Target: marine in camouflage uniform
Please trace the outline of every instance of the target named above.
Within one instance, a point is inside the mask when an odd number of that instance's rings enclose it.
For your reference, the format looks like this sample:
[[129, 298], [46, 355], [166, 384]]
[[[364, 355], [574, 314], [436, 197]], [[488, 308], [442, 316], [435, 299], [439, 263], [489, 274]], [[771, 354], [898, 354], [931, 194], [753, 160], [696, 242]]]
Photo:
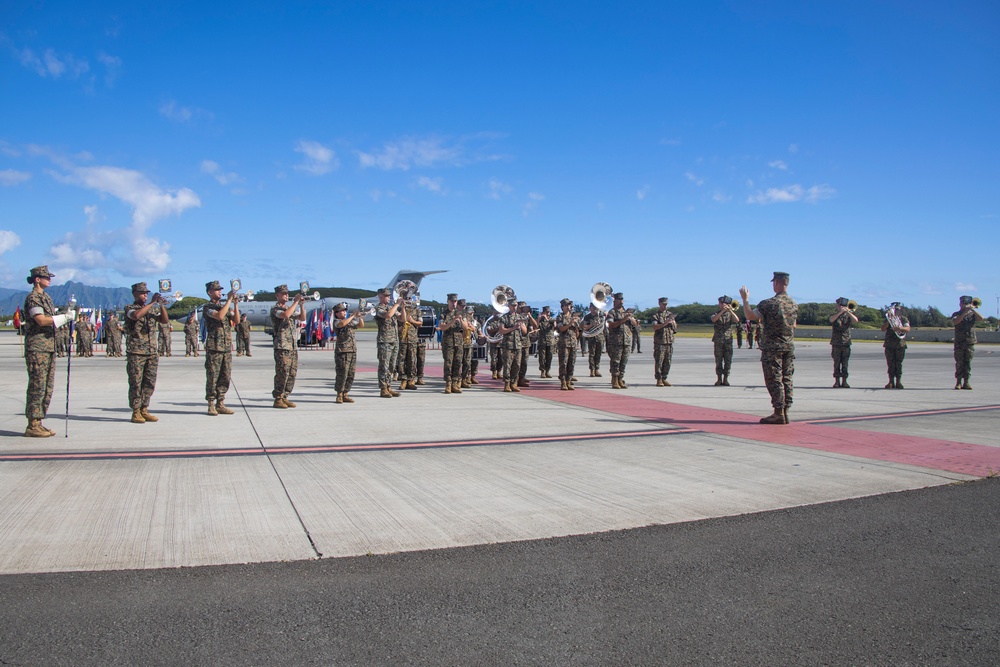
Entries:
[[902, 367], [907, 345], [904, 337], [910, 330], [909, 319], [902, 315], [899, 304], [893, 304], [891, 308], [896, 309], [902, 326], [902, 337], [891, 327], [887, 321], [882, 324], [881, 329], [885, 334], [883, 346], [887, 365], [888, 382], [885, 386], [886, 389], [904, 389], [901, 381]]
[[[246, 314], [241, 314], [240, 321], [236, 328], [237, 356], [244, 355], [248, 357], [252, 357], [250, 344], [251, 326]], [[295, 337], [298, 338], [297, 331]]]
[[606, 315], [591, 303], [588, 313], [582, 318], [581, 331], [590, 331], [596, 329], [599, 333], [593, 336], [586, 336], [589, 372], [591, 377], [601, 377], [600, 368], [601, 357], [607, 346], [606, 329], [603, 323]]
[[537, 323], [532, 315], [530, 307], [521, 300], [518, 304], [518, 312], [525, 325], [526, 332], [522, 334], [520, 342], [522, 349], [520, 356], [520, 362], [517, 383], [519, 387], [526, 387], [530, 384], [527, 376], [528, 358], [530, 354], [531, 340], [532, 333], [537, 329]]
[[543, 306], [537, 322], [538, 326], [538, 360], [540, 375], [543, 378], [551, 378], [550, 372], [556, 339], [555, 319], [552, 314], [550, 306]]
[[656, 386], [672, 386], [667, 378], [671, 367], [674, 336], [677, 330], [675, 314], [667, 310], [668, 297], [660, 297], [658, 301], [659, 310], [652, 316], [654, 335], [654, 374], [656, 381]]
[[419, 341], [418, 331], [423, 322], [418, 306], [410, 300], [405, 299], [401, 308], [401, 317], [403, 325], [400, 331], [400, 357], [401, 378], [400, 390], [417, 390], [417, 360]]
[[[274, 408], [284, 409], [298, 406], [287, 399], [293, 390], [297, 374], [298, 356], [298, 323], [305, 321], [304, 295], [298, 292], [290, 304], [288, 287], [285, 283], [275, 287], [276, 303], [270, 310], [269, 316], [273, 332], [273, 352], [275, 367], [274, 383], [272, 394]], [[242, 315], [240, 325], [246, 321], [246, 315]]]
[[88, 318], [82, 314], [78, 316], [76, 325], [77, 347], [77, 357], [93, 357], [93, 344], [94, 332], [91, 324]]
[[524, 349], [521, 336], [527, 336], [527, 325], [519, 317], [517, 312], [518, 308], [516, 303], [511, 303], [508, 312], [500, 317], [498, 331], [503, 337], [501, 345], [503, 360], [503, 370], [502, 375], [504, 382], [504, 392], [520, 392], [518, 385], [518, 377], [520, 373], [521, 359]]
[[337, 396], [335, 402], [339, 404], [356, 402], [348, 395], [352, 388], [355, 375], [357, 355], [355, 329], [364, 327], [363, 314], [357, 310], [347, 317], [347, 303], [339, 303], [334, 308], [334, 329], [336, 333], [335, 356], [336, 377], [335, 384]]
[[473, 335], [475, 328], [474, 318], [468, 311], [465, 299], [459, 299], [456, 305], [457, 309], [465, 323], [466, 327], [463, 332], [462, 343], [460, 380], [459, 380], [461, 388], [467, 388], [471, 387], [472, 362], [473, 350], [475, 343]]
[[635, 319], [623, 306], [623, 295], [620, 291], [613, 295], [613, 308], [607, 313], [608, 338], [607, 342], [610, 362], [611, 386], [616, 389], [625, 389], [629, 386], [623, 381], [630, 351], [630, 328]]
[[951, 318], [955, 327], [954, 346], [956, 389], [971, 390], [970, 379], [972, 361], [977, 340], [975, 332], [976, 323], [985, 319], [973, 306], [973, 297], [963, 295], [960, 299], [960, 310], [952, 314]]
[[148, 408], [156, 383], [158, 368], [158, 358], [156, 343], [158, 324], [169, 320], [162, 298], [157, 292], [148, 304], [149, 292], [144, 281], [131, 285], [134, 302], [125, 307], [125, 328], [127, 339], [126, 368], [129, 388], [128, 393], [129, 406], [132, 411], [131, 422], [136, 423], [155, 422], [159, 419], [149, 413]]
[[565, 298], [560, 301], [561, 313], [556, 317], [555, 328], [559, 335], [557, 345], [561, 390], [573, 390], [573, 377], [575, 370], [575, 361], [577, 354], [580, 325], [580, 314], [572, 312], [573, 302], [569, 299]]
[[378, 369], [378, 380], [380, 388], [380, 397], [386, 398], [397, 397], [401, 394], [392, 389], [391, 382], [397, 366], [399, 351], [399, 338], [398, 313], [402, 305], [402, 299], [390, 304], [391, 290], [387, 288], [382, 288], [377, 291], [379, 303], [375, 311], [375, 320], [378, 328], [377, 341]]
[[121, 357], [123, 353], [122, 350], [122, 337], [123, 329], [116, 313], [111, 311], [105, 325], [106, 357]]
[[75, 318], [75, 312], [70, 308], [65, 315], [56, 314], [56, 309], [50, 297], [45, 291], [54, 275], [49, 272], [47, 266], [40, 266], [32, 269], [26, 281], [33, 286], [25, 299], [22, 311], [25, 315], [24, 328], [25, 359], [28, 378], [25, 413], [28, 423], [25, 433], [25, 437], [52, 437], [56, 432], [42, 425], [42, 420], [46, 418], [55, 383], [55, 337], [57, 328], [64, 326]]
[[744, 313], [748, 321], [762, 321], [764, 339], [761, 345], [761, 361], [765, 384], [770, 395], [774, 412], [759, 421], [766, 424], [788, 424], [788, 411], [793, 401], [794, 345], [794, 334], [797, 318], [797, 305], [786, 292], [790, 275], [783, 272], [773, 272], [772, 285], [775, 296], [760, 302], [753, 310], [748, 302], [749, 290], [744, 286], [740, 288]]
[[208, 403], [207, 415], [233, 414], [232, 410], [225, 406], [225, 396], [231, 384], [232, 354], [232, 329], [239, 321], [240, 315], [235, 291], [230, 290], [225, 301], [222, 301], [222, 285], [217, 281], [206, 282], [206, 291], [211, 301], [203, 306], [202, 313], [206, 327], [205, 349], [206, 353], [205, 367], [206, 371], [206, 399]]
[[734, 328], [740, 325], [739, 317], [732, 310], [733, 299], [728, 296], [723, 296], [718, 298], [718, 311], [710, 317], [714, 327], [713, 337], [716, 379], [715, 386], [730, 386], [729, 377], [731, 371], [733, 352], [733, 340]]
[[838, 310], [828, 318], [832, 326], [831, 339], [831, 353], [833, 361], [833, 373], [834, 381], [833, 388], [850, 388], [847, 382], [849, 361], [851, 354], [851, 327], [859, 320], [847, 307], [849, 301], [842, 297], [836, 300]]
[[67, 323], [57, 328], [55, 335], [55, 341], [56, 357], [64, 357], [69, 351], [70, 332], [69, 331], [70, 327], [69, 323]]
[[159, 324], [158, 353], [159, 356], [172, 356], [172, 325], [169, 321]]
[[448, 293], [446, 309], [440, 316], [436, 329], [441, 332], [441, 348], [443, 359], [443, 372], [445, 384], [444, 393], [461, 393], [461, 382], [460, 384], [462, 343], [464, 336], [463, 320], [457, 308], [458, 296], [454, 293]]
[[189, 315], [184, 327], [185, 339], [185, 356], [199, 356], [198, 348], [199, 323], [196, 315], [196, 311], [192, 311]]
[[641, 325], [637, 319], [634, 319], [634, 310], [628, 310], [633, 316], [633, 320], [629, 326], [631, 335], [631, 351], [635, 353], [641, 354]]

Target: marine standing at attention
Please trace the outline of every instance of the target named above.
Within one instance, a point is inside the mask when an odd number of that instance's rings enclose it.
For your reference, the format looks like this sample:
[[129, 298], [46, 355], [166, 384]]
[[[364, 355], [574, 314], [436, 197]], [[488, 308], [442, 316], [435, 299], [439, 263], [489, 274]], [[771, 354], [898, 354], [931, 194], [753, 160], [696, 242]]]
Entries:
[[668, 297], [660, 297], [658, 301], [658, 310], [652, 317], [654, 336], [654, 376], [657, 381], [655, 386], [672, 386], [668, 379], [672, 358], [672, 348], [677, 327], [675, 314], [667, 310]]
[[715, 386], [730, 386], [729, 377], [731, 371], [733, 352], [733, 329], [740, 325], [739, 318], [733, 310], [735, 306], [731, 297], [725, 295], [718, 298], [718, 311], [710, 317], [714, 327], [713, 336], [716, 379]]
[[774, 411], [759, 421], [765, 424], [788, 424], [788, 410], [793, 402], [794, 336], [797, 318], [797, 305], [786, 292], [791, 278], [787, 272], [773, 272], [772, 285], [775, 296], [760, 302], [754, 309], [749, 304], [749, 289], [744, 285], [740, 289], [744, 314], [748, 321], [763, 321], [763, 341], [759, 343], [764, 378]]
[[335, 402], [339, 404], [356, 402], [348, 395], [352, 387], [355, 375], [357, 354], [355, 330], [364, 327], [364, 320], [361, 310], [357, 310], [347, 318], [347, 303], [339, 303], [334, 308], [334, 329], [336, 333], [335, 356], [336, 377], [335, 384], [337, 396]]
[[973, 297], [969, 296], [960, 296], [960, 309], [952, 314], [951, 318], [955, 327], [954, 346], [954, 354], [956, 365], [955, 375], [956, 383], [954, 389], [960, 389], [971, 390], [970, 379], [972, 361], [977, 340], [974, 329], [977, 322], [982, 321], [983, 317], [976, 309]]
[[627, 327], [631, 327], [635, 321], [633, 315], [623, 307], [623, 292], [616, 292], [613, 296], [613, 308], [607, 313], [608, 341], [608, 353], [610, 361], [611, 385], [613, 389], [627, 389], [628, 385], [623, 381], [630, 351], [630, 336], [626, 336]]
[[184, 326], [185, 340], [185, 356], [199, 356], [198, 351], [198, 346], [199, 324], [197, 316], [197, 310], [192, 310]]
[[547, 305], [542, 307], [538, 320], [538, 337], [537, 344], [539, 369], [541, 378], [551, 378], [550, 372], [551, 368], [556, 337], [555, 321], [552, 315], [550, 306]]
[[578, 339], [580, 323], [580, 314], [572, 312], [573, 302], [567, 298], [560, 300], [561, 312], [556, 318], [555, 327], [559, 334], [558, 346], [559, 377], [561, 384], [561, 390], [574, 390], [573, 377], [575, 370], [575, 360], [577, 355]]
[[148, 407], [155, 388], [158, 370], [157, 327], [168, 321], [167, 310], [159, 293], [155, 293], [149, 301], [149, 291], [144, 281], [132, 285], [133, 303], [125, 306], [125, 326], [127, 338], [126, 366], [129, 389], [128, 394], [129, 404], [132, 411], [131, 422], [136, 423], [155, 422], [159, 419], [148, 412]]
[[833, 371], [834, 381], [833, 388], [850, 388], [847, 382], [848, 374], [848, 365], [851, 353], [851, 327], [858, 322], [858, 319], [849, 307], [850, 301], [843, 297], [836, 299], [837, 311], [828, 318], [832, 326], [831, 341], [831, 352], [833, 360]]
[[[289, 292], [286, 283], [275, 287], [276, 304], [270, 309], [270, 319], [273, 330], [273, 350], [275, 367], [274, 384], [272, 395], [274, 399], [273, 407], [283, 409], [298, 407], [287, 398], [293, 389], [297, 375], [299, 322], [305, 322], [304, 294], [298, 292], [289, 306]], [[246, 315], [242, 315], [241, 324], [246, 321]], [[247, 356], [251, 356], [246, 345]]]
[[403, 300], [400, 312], [400, 316], [403, 322], [400, 332], [400, 352], [401, 380], [400, 389], [417, 390], [418, 365], [417, 360], [419, 340], [418, 334], [422, 321], [419, 308], [409, 297]]
[[464, 334], [468, 325], [464, 317], [464, 313], [457, 309], [458, 295], [450, 292], [447, 296], [447, 306], [436, 328], [441, 332], [441, 347], [444, 365], [443, 371], [445, 384], [444, 394], [461, 393], [461, 368], [464, 343]]
[[27, 282], [33, 286], [26, 298], [23, 307], [26, 318], [24, 323], [25, 347], [25, 356], [28, 378], [25, 415], [29, 423], [24, 434], [27, 437], [52, 437], [56, 432], [42, 425], [42, 420], [46, 418], [55, 383], [55, 339], [56, 329], [72, 321], [77, 315], [71, 308], [64, 314], [57, 314], [53, 302], [45, 291], [54, 275], [49, 272], [46, 265], [31, 269]]
[[250, 340], [251, 326], [246, 314], [241, 314], [240, 321], [236, 328], [237, 356], [244, 355], [248, 357], [252, 357], [250, 345]]
[[211, 301], [202, 307], [206, 326], [206, 339], [205, 343], [206, 359], [205, 363], [206, 375], [206, 399], [208, 403], [207, 415], [233, 414], [232, 410], [225, 406], [225, 396], [230, 386], [232, 363], [232, 331], [240, 316], [235, 291], [230, 291], [225, 302], [221, 301], [222, 287], [218, 280], [206, 283], [206, 291]]
[[398, 300], [394, 303], [389, 303], [392, 292], [390, 288], [381, 288], [377, 291], [379, 303], [375, 311], [375, 320], [378, 328], [377, 339], [378, 373], [378, 380], [380, 388], [380, 398], [400, 397], [400, 393], [392, 389], [391, 383], [393, 374], [397, 367], [399, 348], [399, 342], [398, 313], [403, 304], [403, 300]]
[[109, 315], [105, 327], [106, 353], [106, 357], [122, 357], [122, 337], [123, 329], [115, 311], [112, 311]]

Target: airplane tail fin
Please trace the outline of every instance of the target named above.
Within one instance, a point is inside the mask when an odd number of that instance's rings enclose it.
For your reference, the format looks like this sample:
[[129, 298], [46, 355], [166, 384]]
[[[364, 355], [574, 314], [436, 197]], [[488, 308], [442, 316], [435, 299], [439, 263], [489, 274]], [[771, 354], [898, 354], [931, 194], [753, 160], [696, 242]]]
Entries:
[[423, 278], [429, 275], [446, 272], [446, 270], [418, 271], [411, 270], [399, 270], [386, 286], [391, 290], [394, 289], [396, 284], [401, 280], [411, 280], [417, 285], [418, 289]]

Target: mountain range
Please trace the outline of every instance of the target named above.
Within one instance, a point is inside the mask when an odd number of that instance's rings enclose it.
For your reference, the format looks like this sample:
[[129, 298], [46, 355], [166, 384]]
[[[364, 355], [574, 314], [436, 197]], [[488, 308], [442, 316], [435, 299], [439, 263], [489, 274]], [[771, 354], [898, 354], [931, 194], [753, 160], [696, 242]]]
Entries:
[[[52, 285], [46, 290], [55, 305], [59, 307], [66, 305], [71, 294], [76, 298], [78, 307], [108, 309], [112, 308], [119, 309], [134, 301], [129, 287], [119, 287], [115, 288], [91, 286], [76, 282], [69, 281], [60, 286]], [[0, 316], [7, 318], [12, 316], [16, 308], [22, 306], [29, 290], [16, 290], [8, 288], [0, 288]]]

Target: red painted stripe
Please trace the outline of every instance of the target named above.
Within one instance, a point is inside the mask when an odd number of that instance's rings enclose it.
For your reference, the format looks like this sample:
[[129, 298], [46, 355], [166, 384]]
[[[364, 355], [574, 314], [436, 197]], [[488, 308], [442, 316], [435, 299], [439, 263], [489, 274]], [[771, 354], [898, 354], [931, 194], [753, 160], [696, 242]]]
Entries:
[[531, 395], [590, 409], [658, 422], [664, 422], [692, 429], [749, 440], [818, 450], [978, 476], [986, 476], [1000, 469], [1000, 447], [995, 447], [915, 436], [844, 429], [802, 422], [781, 426], [761, 425], [757, 416], [630, 396], [626, 393], [579, 389], [569, 393], [547, 385], [522, 390]]
[[979, 406], [952, 408], [909, 412], [851, 416], [824, 419], [806, 420], [801, 423], [814, 424], [836, 423], [910, 417], [919, 416], [935, 416], [947, 414], [954, 414], [994, 410], [1000, 409], [1000, 405], [992, 405], [988, 406]]

